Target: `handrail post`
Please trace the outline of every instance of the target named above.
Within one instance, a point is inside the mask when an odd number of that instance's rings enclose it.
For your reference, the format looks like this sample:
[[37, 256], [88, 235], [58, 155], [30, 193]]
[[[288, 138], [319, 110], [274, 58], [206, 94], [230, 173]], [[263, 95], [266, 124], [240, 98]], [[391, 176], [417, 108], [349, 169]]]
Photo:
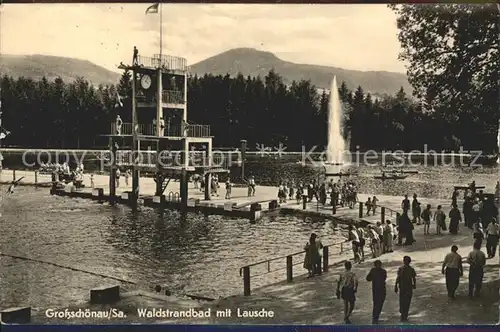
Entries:
[[35, 187], [38, 187], [38, 170], [35, 170], [34, 175]]
[[363, 202], [360, 201], [359, 204], [359, 218], [363, 218]]
[[381, 208], [381, 223], [383, 224], [385, 221], [385, 208], [383, 205]]
[[250, 283], [250, 268], [249, 266], [245, 266], [244, 268], [243, 266], [243, 278], [244, 296], [250, 296], [251, 292]]
[[327, 272], [328, 271], [329, 263], [329, 248], [328, 246], [324, 246], [323, 249], [323, 272]]
[[17, 170], [13, 169], [13, 181], [17, 180], [16, 179], [16, 171]]
[[292, 282], [293, 280], [293, 256], [290, 255], [286, 257], [286, 261], [287, 277], [287, 282]]

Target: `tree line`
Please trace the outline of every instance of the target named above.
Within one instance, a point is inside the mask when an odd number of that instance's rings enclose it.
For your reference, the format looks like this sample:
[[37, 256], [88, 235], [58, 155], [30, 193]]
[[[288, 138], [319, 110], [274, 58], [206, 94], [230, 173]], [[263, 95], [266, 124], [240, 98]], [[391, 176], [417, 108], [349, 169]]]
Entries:
[[[208, 75], [188, 77], [188, 118], [191, 123], [210, 124], [215, 146], [232, 147], [238, 146], [241, 139], [247, 139], [251, 151], [258, 145], [278, 147], [280, 143], [287, 147], [287, 151], [301, 151], [303, 146], [308, 150], [315, 146], [320, 150], [327, 145], [327, 132], [329, 93], [317, 89], [310, 81], [302, 80], [286, 86], [279, 74], [271, 70], [265, 77], [221, 76]], [[126, 123], [131, 121], [131, 73], [125, 72], [116, 86], [94, 86], [82, 78], [68, 84], [58, 77], [53, 83], [44, 78], [37, 80], [22, 77], [17, 79], [4, 75], [1, 80], [2, 126], [11, 132], [4, 140], [3, 145], [37, 148], [77, 148], [86, 149], [107, 144], [98, 136], [109, 133], [111, 124], [119, 113]], [[409, 97], [402, 88], [393, 95], [386, 95], [375, 98], [360, 87], [351, 92], [343, 81], [338, 88], [344, 114], [343, 133], [352, 150], [422, 150], [424, 145], [437, 150], [456, 150], [461, 144], [467, 149], [480, 149], [484, 151], [496, 151], [496, 135], [482, 117], [476, 117], [464, 126], [461, 118], [450, 119], [449, 114], [452, 110], [428, 110], [420, 103]], [[120, 105], [117, 95], [121, 95], [124, 102]]]

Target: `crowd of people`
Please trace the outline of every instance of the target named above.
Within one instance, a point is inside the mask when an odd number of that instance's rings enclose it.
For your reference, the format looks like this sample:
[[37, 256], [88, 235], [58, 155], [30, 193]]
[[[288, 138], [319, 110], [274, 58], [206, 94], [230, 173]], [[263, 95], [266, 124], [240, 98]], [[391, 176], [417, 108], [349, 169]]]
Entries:
[[341, 182], [340, 178], [337, 183], [332, 179], [329, 181], [325, 181], [319, 184], [315, 179], [308, 183], [299, 182], [295, 184], [288, 184], [286, 181], [282, 181], [279, 186], [277, 196], [279, 203], [285, 203], [289, 200], [296, 200], [299, 205], [305, 197], [306, 202], [310, 202], [314, 199], [319, 203], [325, 206], [329, 205], [335, 207], [339, 206], [353, 208], [358, 200], [356, 184], [352, 181]]
[[[344, 322], [350, 324], [354, 308], [359, 281], [353, 269], [353, 263], [362, 263], [369, 254], [371, 258], [376, 258], [385, 253], [393, 252], [393, 246], [396, 240], [398, 245], [412, 245], [415, 241], [413, 234], [416, 225], [423, 225], [424, 237], [431, 234], [430, 224], [434, 222], [436, 235], [442, 235], [442, 231], [448, 230], [450, 234], [458, 234], [462, 220], [465, 227], [472, 229], [472, 251], [464, 258], [460, 255], [458, 245], [452, 245], [449, 253], [445, 255], [440, 271], [445, 277], [448, 297], [453, 301], [461, 278], [464, 274], [464, 263], [468, 264], [468, 297], [480, 297], [484, 274], [484, 268], [488, 259], [495, 257], [500, 236], [497, 218], [498, 201], [500, 197], [500, 185], [497, 181], [494, 197], [477, 190], [474, 181], [465, 191], [463, 213], [459, 210], [457, 200], [457, 190], [453, 191], [451, 209], [447, 215], [440, 204], [435, 209], [428, 203], [422, 212], [416, 193], [411, 202], [406, 194], [401, 204], [402, 212], [394, 225], [389, 219], [383, 225], [380, 221], [375, 224], [349, 224], [347, 238], [352, 243], [353, 260], [344, 262], [345, 269], [338, 280], [336, 290], [337, 298], [344, 300]], [[408, 321], [413, 292], [416, 288], [417, 274], [411, 263], [411, 256], [403, 256], [403, 264], [397, 271], [394, 291], [399, 294], [400, 321]], [[382, 261], [377, 259], [366, 277], [366, 281], [371, 282], [373, 303], [372, 320], [374, 324], [378, 323], [387, 294], [386, 289], [387, 272], [383, 267]], [[304, 268], [308, 270], [310, 277], [321, 275], [321, 250], [323, 246], [317, 235], [313, 233], [305, 247]], [[370, 198], [365, 204], [368, 210], [375, 213]], [[469, 202], [473, 202], [473, 208], [468, 211], [464, 208]], [[484, 238], [486, 241], [486, 254], [481, 250]], [[496, 209], [488, 208], [490, 202]], [[368, 247], [371, 252], [365, 252]], [[446, 222], [448, 216], [450, 221]]]

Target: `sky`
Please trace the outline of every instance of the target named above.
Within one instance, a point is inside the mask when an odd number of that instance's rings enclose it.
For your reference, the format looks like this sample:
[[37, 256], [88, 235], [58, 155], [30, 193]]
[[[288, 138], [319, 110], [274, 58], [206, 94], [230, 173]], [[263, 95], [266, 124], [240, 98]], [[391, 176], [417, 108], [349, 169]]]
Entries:
[[[308, 4], [304, 5], [200, 4], [162, 4], [163, 53], [187, 58], [189, 65], [233, 48], [248, 47], [273, 53], [283, 60], [299, 63], [314, 64], [361, 70], [381, 70], [397, 72], [405, 72], [404, 64], [397, 59], [401, 47], [397, 39], [396, 16], [384, 5], [320, 5]], [[160, 27], [160, 14], [144, 14], [148, 4], [116, 4], [5, 4], [0, 6], [0, 51], [4, 54], [38, 54], [62, 56], [87, 60], [111, 70], [118, 71], [117, 66], [120, 62], [130, 63], [133, 46], [137, 46], [140, 55], [149, 56], [159, 53]]]

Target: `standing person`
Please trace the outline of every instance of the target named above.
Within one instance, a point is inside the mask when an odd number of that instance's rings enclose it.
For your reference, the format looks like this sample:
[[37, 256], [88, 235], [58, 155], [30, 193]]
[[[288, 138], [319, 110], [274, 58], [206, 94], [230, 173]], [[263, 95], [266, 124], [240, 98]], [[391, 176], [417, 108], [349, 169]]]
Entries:
[[353, 225], [349, 225], [348, 229], [349, 229], [348, 239], [352, 242], [352, 249], [354, 257], [354, 262], [356, 263], [360, 263], [361, 259], [360, 260], [359, 250], [360, 242], [359, 235]]
[[408, 212], [410, 209], [410, 202], [408, 198], [408, 197], [407, 193], [404, 197], [404, 199], [402, 201], [401, 207], [403, 211], [403, 213]]
[[323, 247], [321, 241], [317, 239], [317, 235], [313, 232], [310, 237], [309, 241], [304, 248], [306, 252], [304, 263], [304, 267], [309, 271], [309, 277], [313, 277], [315, 275], [322, 275], [321, 266], [321, 258], [320, 251]]
[[360, 243], [359, 248], [359, 253], [361, 262], [363, 262], [365, 257], [364, 248], [365, 248], [367, 235], [365, 229], [361, 227], [358, 227], [357, 230], [359, 238]]
[[379, 257], [381, 253], [381, 243], [379, 234], [378, 234], [373, 225], [370, 225], [369, 231], [370, 233], [371, 242], [372, 256], [374, 258]]
[[249, 177], [249, 192], [248, 196], [255, 196], [255, 186], [256, 188], [255, 179], [253, 175]]
[[366, 200], [365, 205], [367, 209], [366, 216], [369, 216], [370, 215], [370, 211], [372, 211], [372, 202], [370, 197], [368, 197], [367, 202]]
[[377, 207], [377, 204], [379, 200], [378, 199], [376, 196], [373, 196], [372, 201], [372, 209], [373, 215], [375, 215]]
[[131, 175], [131, 173], [130, 169], [127, 169], [125, 173], [125, 183], [128, 188], [129, 185], [129, 179]]
[[429, 232], [430, 228], [431, 221], [432, 215], [431, 206], [429, 203], [426, 207], [426, 208], [422, 213], [421, 217], [423, 221], [424, 227], [424, 235], [428, 235], [431, 233]]
[[344, 302], [344, 322], [347, 324], [351, 324], [350, 317], [353, 311], [356, 298], [355, 295], [357, 291], [358, 285], [358, 280], [354, 272], [351, 271], [352, 265], [350, 261], [346, 261], [344, 264], [345, 268], [345, 272], [341, 275], [338, 281], [336, 294], [338, 299], [342, 298]]
[[468, 296], [470, 297], [474, 296], [479, 297], [482, 286], [482, 284], [484, 273], [484, 267], [486, 264], [486, 256], [480, 249], [480, 244], [476, 242], [473, 246], [473, 250], [468, 254], [467, 261], [470, 265], [469, 272], [469, 291]]
[[437, 210], [434, 215], [434, 221], [436, 224], [436, 233], [437, 235], [441, 235], [441, 230], [446, 230], [445, 220], [446, 216], [443, 211], [441, 205], [437, 205]]
[[229, 178], [226, 180], [225, 187], [226, 190], [225, 199], [229, 199], [231, 198], [232, 184]]
[[456, 204], [452, 206], [452, 208], [449, 213], [450, 222], [449, 227], [449, 233], [455, 235], [458, 233], [460, 220], [461, 221], [462, 220], [460, 210], [459, 212], [458, 208]]
[[473, 235], [474, 243], [478, 243], [479, 247], [480, 249], [484, 238], [484, 233], [481, 222], [479, 221], [473, 225]]
[[395, 286], [395, 292], [398, 293], [399, 291], [399, 302], [401, 318], [401, 322], [407, 322], [408, 320], [410, 306], [413, 293], [413, 290], [416, 289], [416, 273], [414, 269], [410, 266], [411, 260], [410, 256], [404, 256], [403, 261], [403, 265], [398, 269], [396, 281]]
[[160, 132], [160, 136], [165, 136], [165, 122], [163, 118], [164, 117], [160, 117], [159, 122]]
[[412, 211], [413, 217], [412, 222], [417, 224], [420, 225], [421, 221], [420, 216], [421, 212], [421, 208], [420, 203], [417, 198], [417, 194], [415, 194], [413, 195], [412, 206]]
[[390, 220], [386, 220], [386, 225], [384, 229], [384, 247], [385, 247], [384, 251], [388, 253], [394, 252], [393, 251], [394, 228]]
[[[400, 217], [399, 224], [400, 230], [404, 234], [401, 234], [405, 237], [405, 241], [403, 245], [407, 246], [408, 245], [412, 245], [415, 241], [414, 237], [413, 236], [413, 225], [408, 215], [408, 212], [403, 212], [403, 213]], [[398, 244], [401, 244], [402, 240], [401, 236], [400, 238], [399, 236]]]
[[121, 135], [121, 130], [123, 123], [122, 119], [121, 119], [120, 115], [117, 115], [115, 122], [116, 132], [117, 135]]
[[373, 324], [378, 324], [380, 315], [386, 298], [386, 287], [387, 271], [382, 268], [382, 264], [380, 260], [376, 260], [374, 263], [374, 266], [367, 275], [366, 280], [372, 283], [372, 298], [373, 302], [372, 321]]
[[486, 231], [487, 235], [486, 247], [488, 258], [492, 258], [495, 257], [496, 253], [496, 249], [499, 241], [500, 231], [496, 218], [492, 218], [491, 222], [488, 226]]
[[452, 194], [452, 204], [450, 205], [454, 206], [452, 205], [457, 205], [457, 201], [459, 193], [458, 192], [457, 188], [454, 188], [454, 190]]
[[457, 253], [458, 247], [454, 244], [451, 248], [451, 252], [446, 255], [443, 262], [442, 268], [442, 272], [445, 276], [446, 282], [446, 286], [449, 298], [454, 299], [456, 290], [458, 288], [459, 282], [460, 277], [463, 276], [462, 257]]
[[133, 51], [133, 59], [132, 64], [133, 66], [138, 65], [139, 65], [138, 62], [138, 50], [135, 45]]
[[119, 168], [117, 168], [116, 171], [116, 176], [115, 174], [116, 180], [116, 188], [118, 188], [120, 184], [120, 179], [121, 173]]

